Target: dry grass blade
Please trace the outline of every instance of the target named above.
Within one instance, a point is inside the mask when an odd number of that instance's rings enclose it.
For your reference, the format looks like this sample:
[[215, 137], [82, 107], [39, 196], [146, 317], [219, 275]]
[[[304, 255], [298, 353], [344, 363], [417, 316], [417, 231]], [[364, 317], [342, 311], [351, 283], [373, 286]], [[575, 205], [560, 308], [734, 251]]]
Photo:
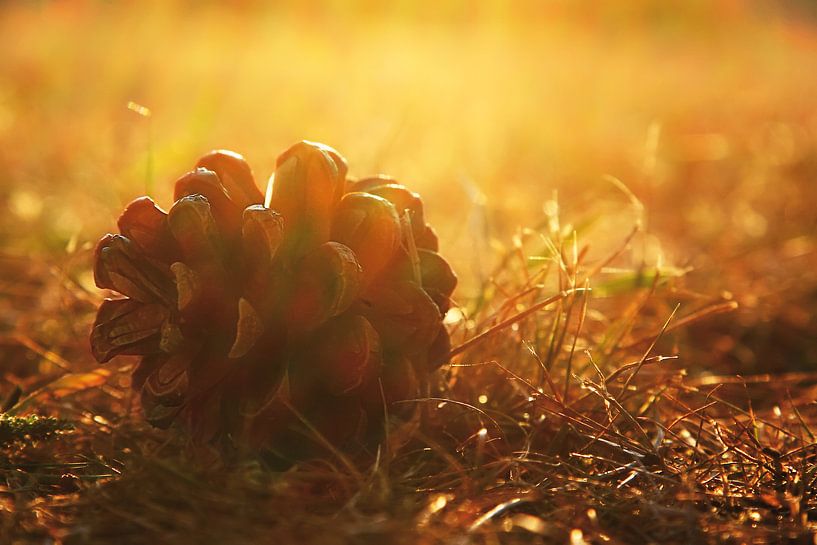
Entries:
[[[669, 332], [686, 327], [692, 324], [719, 314], [727, 313], [735, 311], [739, 306], [737, 302], [733, 301], [714, 304], [694, 312], [677, 320], [675, 323], [664, 328], [658, 334]], [[651, 335], [647, 335], [625, 344], [619, 346], [620, 349], [629, 349], [635, 347], [655, 338], [658, 335]]]
[[529, 316], [553, 304], [566, 298], [571, 294], [586, 291], [585, 288], [573, 288], [564, 291], [539, 302], [524, 310], [510, 317], [505, 319], [483, 332], [475, 336], [461, 344], [451, 349], [449, 355], [452, 358], [460, 354], [500, 332], [523, 320]]
[[659, 333], [657, 334], [648, 348], [645, 352], [633, 371], [626, 379], [621, 389], [622, 394], [627, 391], [628, 387], [646, 361], [653, 349], [667, 329], [674, 316], [680, 307], [678, 303], [662, 327]]

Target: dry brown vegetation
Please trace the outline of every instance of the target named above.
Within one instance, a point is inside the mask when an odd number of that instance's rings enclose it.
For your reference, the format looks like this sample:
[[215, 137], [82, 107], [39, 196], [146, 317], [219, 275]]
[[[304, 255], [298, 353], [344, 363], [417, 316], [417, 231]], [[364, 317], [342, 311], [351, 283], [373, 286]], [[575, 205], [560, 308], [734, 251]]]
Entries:
[[[668, 2], [642, 1], [581, 7], [570, 2], [524, 5], [446, 3], [431, 10], [405, 2], [386, 9], [330, 2], [270, 9], [247, 1], [237, 10], [181, 3], [30, 3], [0, 7], [0, 393], [0, 536], [0, 543], [778, 543], [813, 543], [817, 525], [817, 371], [817, 188], [816, 29], [807, 6], [718, 1]], [[191, 453], [184, 437], [145, 425], [128, 384], [132, 361], [124, 358], [99, 367], [90, 356], [87, 331], [102, 295], [89, 276], [93, 242], [111, 228], [123, 204], [146, 191], [168, 206], [172, 180], [205, 151], [219, 146], [241, 149], [258, 173], [271, 172], [276, 153], [302, 138], [324, 141], [344, 151], [358, 176], [384, 170], [422, 193], [445, 254], [460, 274], [459, 308], [447, 317], [456, 353], [439, 374], [417, 420], [393, 430], [377, 452], [351, 460], [338, 451], [280, 473], [253, 457], [227, 463]]]

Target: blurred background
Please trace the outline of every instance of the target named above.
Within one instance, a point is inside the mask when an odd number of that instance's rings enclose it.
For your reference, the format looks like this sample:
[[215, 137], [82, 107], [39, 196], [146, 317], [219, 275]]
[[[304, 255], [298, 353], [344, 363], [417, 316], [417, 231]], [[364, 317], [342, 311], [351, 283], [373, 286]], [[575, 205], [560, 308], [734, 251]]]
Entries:
[[[0, 3], [0, 328], [6, 334], [22, 331], [48, 346], [85, 338], [87, 323], [79, 320], [74, 331], [61, 332], [52, 317], [76, 312], [61, 294], [42, 296], [48, 278], [92, 292], [89, 251], [130, 199], [146, 193], [169, 207], [173, 181], [211, 148], [228, 148], [244, 153], [262, 184], [271, 173], [277, 154], [299, 139], [320, 140], [340, 150], [355, 176], [386, 172], [421, 193], [444, 250], [462, 277], [460, 300], [468, 300], [488, 278], [498, 254], [524, 226], [538, 225], [558, 208], [562, 223], [582, 226], [579, 243], [589, 245], [589, 259], [609, 254], [640, 218], [645, 228], [620, 265], [693, 267], [684, 289], [739, 301], [742, 310], [689, 333], [701, 348], [739, 369], [794, 369], [816, 364], [817, 261], [815, 254], [817, 175], [817, 10], [812, 2], [745, 2], [737, 0], [467, 1], [334, 1], [318, 2], [176, 2], [27, 1]], [[609, 177], [619, 179], [645, 207], [642, 213]]]

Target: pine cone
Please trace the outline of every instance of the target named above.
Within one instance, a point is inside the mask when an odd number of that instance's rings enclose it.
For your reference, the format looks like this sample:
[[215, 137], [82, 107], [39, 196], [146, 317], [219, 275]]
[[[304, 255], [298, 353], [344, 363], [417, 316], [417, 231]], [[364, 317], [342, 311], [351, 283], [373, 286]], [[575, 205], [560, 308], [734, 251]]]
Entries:
[[105, 300], [100, 307], [91, 334], [92, 353], [101, 363], [121, 354], [142, 356], [133, 374], [133, 387], [141, 391], [142, 406], [148, 421], [158, 427], [181, 426], [199, 443], [267, 448], [290, 459], [314, 454], [314, 430], [338, 446], [363, 445], [377, 439], [383, 427], [384, 404], [418, 396], [420, 383], [449, 357], [449, 336], [441, 321], [458, 280], [447, 263], [437, 252], [437, 236], [425, 222], [420, 196], [387, 178], [369, 178], [354, 182], [346, 179], [347, 163], [335, 150], [320, 144], [300, 141], [278, 157], [269, 208], [242, 156], [219, 150], [200, 158], [196, 168], [175, 181], [175, 204], [166, 213], [146, 196], [129, 203], [118, 222], [120, 234], [106, 234], [96, 247], [94, 272], [97, 286], [121, 293], [126, 298]]

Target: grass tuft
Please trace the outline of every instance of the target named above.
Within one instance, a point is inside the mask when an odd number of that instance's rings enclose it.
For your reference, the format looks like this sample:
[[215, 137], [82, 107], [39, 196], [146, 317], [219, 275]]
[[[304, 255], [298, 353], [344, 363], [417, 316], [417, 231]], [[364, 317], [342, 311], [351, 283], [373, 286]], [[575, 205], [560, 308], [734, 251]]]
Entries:
[[52, 417], [44, 417], [33, 415], [23, 417], [11, 416], [0, 414], [0, 446], [7, 446], [17, 443], [40, 441], [47, 439], [59, 432], [73, 430], [73, 425], [68, 422]]

